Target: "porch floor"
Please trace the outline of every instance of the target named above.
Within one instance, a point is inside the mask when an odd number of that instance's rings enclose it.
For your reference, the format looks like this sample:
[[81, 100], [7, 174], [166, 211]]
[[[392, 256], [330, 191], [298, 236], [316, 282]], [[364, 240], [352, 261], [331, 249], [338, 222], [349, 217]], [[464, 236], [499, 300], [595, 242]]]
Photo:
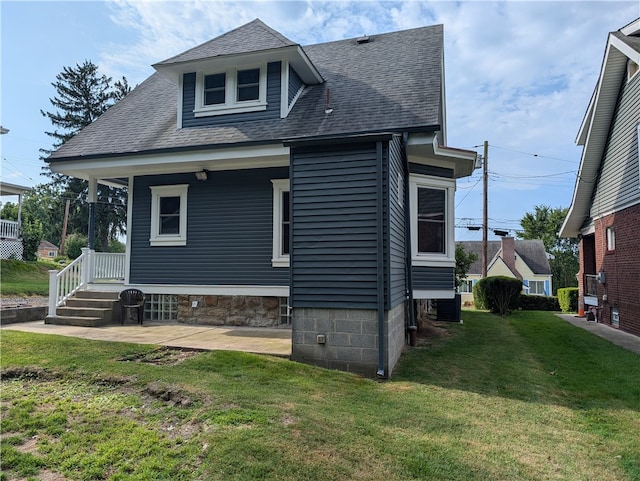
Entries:
[[61, 335], [95, 340], [125, 342], [204, 350], [230, 350], [286, 357], [291, 356], [291, 328], [266, 328], [188, 325], [178, 323], [156, 322], [150, 321], [140, 325], [115, 324], [102, 327], [83, 327], [46, 324], [42, 321], [28, 322], [2, 325], [2, 330], [14, 330], [37, 333]]

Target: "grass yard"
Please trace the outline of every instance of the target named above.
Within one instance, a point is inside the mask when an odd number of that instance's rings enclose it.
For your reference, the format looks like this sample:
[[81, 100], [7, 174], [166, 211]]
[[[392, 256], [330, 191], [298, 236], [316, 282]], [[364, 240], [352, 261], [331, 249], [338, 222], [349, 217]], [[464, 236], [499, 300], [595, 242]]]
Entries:
[[15, 260], [2, 259], [0, 262], [0, 294], [3, 296], [34, 296], [32, 295], [44, 296], [48, 296], [48, 286], [49, 282], [48, 271], [60, 268], [52, 263], [43, 261], [31, 262], [26, 262]]
[[483, 312], [463, 311], [464, 323], [434, 329], [434, 336], [404, 354], [392, 380], [380, 382], [269, 357], [229, 352], [163, 354], [150, 346], [101, 342], [2, 330], [2, 358], [1, 447], [2, 479], [108, 480], [511, 480], [640, 480], [640, 356], [628, 352], [567, 323], [550, 313], [526, 312], [504, 319]]

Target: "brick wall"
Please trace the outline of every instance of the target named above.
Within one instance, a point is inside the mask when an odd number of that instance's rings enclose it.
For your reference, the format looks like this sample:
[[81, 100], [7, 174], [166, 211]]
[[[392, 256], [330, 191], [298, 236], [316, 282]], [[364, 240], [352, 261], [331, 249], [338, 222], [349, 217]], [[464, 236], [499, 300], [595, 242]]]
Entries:
[[[601, 314], [599, 321], [611, 325], [612, 318], [611, 313], [613, 308], [617, 308], [619, 312], [619, 329], [640, 336], [640, 205], [636, 205], [595, 221], [595, 232], [592, 253], [589, 242], [581, 242], [580, 261], [580, 273], [591, 273], [604, 272], [606, 277], [604, 285], [598, 285], [598, 302]], [[615, 250], [607, 250], [607, 227], [613, 227], [615, 234]], [[595, 272], [590, 272], [590, 264], [595, 258]], [[580, 281], [580, 292], [583, 292], [582, 278]]]

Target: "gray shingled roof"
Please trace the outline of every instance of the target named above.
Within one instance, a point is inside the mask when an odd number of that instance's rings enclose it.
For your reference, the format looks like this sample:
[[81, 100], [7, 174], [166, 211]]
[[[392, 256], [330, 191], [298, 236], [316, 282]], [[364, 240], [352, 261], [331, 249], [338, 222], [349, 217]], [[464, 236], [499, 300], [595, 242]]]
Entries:
[[[515, 240], [515, 251], [536, 275], [548, 275], [552, 274], [543, 242], [540, 240]], [[481, 275], [482, 271], [481, 259], [482, 259], [482, 241], [460, 241], [455, 243], [462, 245], [467, 252], [472, 252], [476, 254], [478, 258], [470, 267], [468, 274], [474, 274]], [[501, 247], [501, 241], [488, 241], [487, 246], [487, 250], [488, 264], [496, 255]]]
[[[327, 82], [307, 87], [286, 119], [280, 119], [233, 123], [220, 126], [176, 129], [177, 87], [171, 80], [155, 72], [122, 100], [51, 155], [50, 160], [68, 160], [81, 157], [101, 157], [167, 150], [178, 150], [246, 142], [263, 143], [315, 136], [338, 136], [358, 133], [418, 130], [440, 130], [442, 108], [443, 26], [432, 26], [371, 36], [370, 43], [357, 44], [354, 39], [305, 46], [304, 51]], [[252, 33], [263, 40], [266, 34], [262, 23], [254, 21], [221, 37], [243, 37], [244, 33]], [[168, 60], [174, 62], [202, 54], [207, 43]], [[331, 95], [332, 114], [325, 114], [327, 90]], [[243, 39], [243, 50], [255, 44], [251, 38]], [[288, 41], [274, 34], [274, 43]]]
[[257, 18], [256, 20], [244, 25], [202, 44], [155, 65], [166, 65], [175, 63], [186, 62], [208, 58], [274, 49], [297, 45], [278, 32], [269, 27]]

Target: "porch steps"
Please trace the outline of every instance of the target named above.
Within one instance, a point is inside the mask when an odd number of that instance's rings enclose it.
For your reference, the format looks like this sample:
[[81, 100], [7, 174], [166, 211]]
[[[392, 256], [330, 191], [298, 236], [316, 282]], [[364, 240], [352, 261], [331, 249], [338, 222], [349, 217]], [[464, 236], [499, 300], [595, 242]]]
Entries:
[[97, 327], [120, 322], [120, 314], [119, 307], [118, 292], [82, 291], [78, 291], [75, 295], [67, 300], [64, 306], [61, 306], [56, 309], [56, 316], [48, 316], [45, 320], [45, 324], [68, 325], [82, 327]]

